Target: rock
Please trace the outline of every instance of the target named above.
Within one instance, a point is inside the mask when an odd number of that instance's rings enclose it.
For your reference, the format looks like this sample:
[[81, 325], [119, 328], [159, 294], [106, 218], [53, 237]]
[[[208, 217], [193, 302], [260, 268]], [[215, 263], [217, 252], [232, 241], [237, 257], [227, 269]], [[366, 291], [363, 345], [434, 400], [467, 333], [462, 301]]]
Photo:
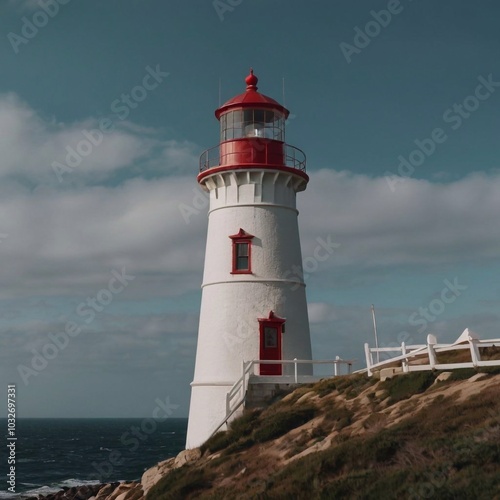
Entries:
[[61, 491], [44, 496], [40, 495], [36, 497], [31, 497], [27, 500], [38, 500], [42, 499], [47, 500], [86, 500], [95, 499], [98, 491], [102, 488], [103, 484], [97, 484], [93, 485], [84, 485], [76, 487], [63, 487]]
[[136, 488], [139, 483], [120, 483], [118, 486], [105, 500], [125, 500], [125, 499], [130, 491]]
[[477, 373], [468, 379], [468, 382], [475, 382], [479, 380], [481, 380], [488, 377], [488, 374], [486, 373]]
[[360, 400], [360, 404], [363, 406], [367, 406], [371, 404], [371, 402], [372, 402], [368, 396], [363, 396]]
[[434, 382], [434, 384], [438, 383], [439, 382], [443, 382], [447, 380], [452, 374], [452, 372], [443, 372], [437, 376]]
[[141, 479], [141, 483], [145, 496], [149, 489], [153, 486], [163, 477], [171, 470], [173, 469], [175, 458], [170, 458], [170, 459], [163, 461], [159, 463], [153, 467], [145, 471]]
[[178, 468], [182, 466], [187, 463], [197, 461], [201, 456], [201, 450], [198, 448], [193, 448], [195, 449], [184, 450], [179, 453], [175, 459], [174, 464], [174, 468]]
[[401, 367], [392, 367], [390, 368], [384, 368], [380, 370], [380, 381], [384, 381], [398, 375], [402, 374], [403, 372]]
[[124, 492], [118, 496], [115, 500], [137, 500], [141, 498], [143, 498], [143, 490], [141, 484], [135, 482], [129, 490]]
[[299, 404], [309, 399], [316, 394], [315, 391], [309, 391], [300, 397], [296, 402], [296, 404]]
[[116, 482], [104, 485], [99, 489], [95, 500], [104, 500], [118, 487], [120, 483]]

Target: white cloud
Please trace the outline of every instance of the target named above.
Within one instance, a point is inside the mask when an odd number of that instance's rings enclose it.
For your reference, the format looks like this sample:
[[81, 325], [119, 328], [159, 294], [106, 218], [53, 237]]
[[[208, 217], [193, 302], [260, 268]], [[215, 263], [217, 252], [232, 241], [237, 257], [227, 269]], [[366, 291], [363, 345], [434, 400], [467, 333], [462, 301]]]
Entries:
[[160, 176], [179, 170], [181, 166], [192, 165], [195, 172], [198, 161], [195, 145], [186, 141], [180, 142], [170, 139], [162, 138], [160, 133], [153, 129], [138, 126], [129, 122], [111, 118], [112, 127], [103, 129], [101, 125], [101, 119], [92, 118], [69, 124], [59, 123], [52, 119], [46, 119], [38, 115], [29, 105], [22, 101], [13, 93], [0, 95], [0, 148], [2, 152], [2, 159], [0, 165], [0, 178], [16, 177], [35, 184], [39, 183], [57, 185], [65, 187], [71, 184], [84, 182], [96, 184], [105, 180], [118, 171], [125, 168], [131, 169], [139, 162], [142, 169], [157, 172]]
[[[47, 334], [60, 328], [57, 315], [71, 316], [79, 303], [106, 286], [112, 270], [126, 268], [136, 279], [72, 346], [78, 346], [54, 361], [54, 373], [64, 373], [76, 366], [97, 373], [103, 371], [149, 370], [164, 377], [173, 374], [172, 387], [181, 379], [186, 385], [191, 376], [196, 330], [199, 287], [201, 282], [207, 222], [205, 210], [198, 210], [192, 203], [196, 194], [197, 146], [187, 141], [176, 141], [156, 130], [124, 121], [60, 184], [50, 163], [63, 160], [66, 146], [76, 147], [84, 129], [90, 130], [98, 124], [96, 117], [67, 125], [43, 118], [14, 94], [0, 95], [0, 233], [9, 235], [1, 240], [0, 299], [18, 299], [12, 307], [8, 300], [0, 319], [11, 326], [3, 329], [0, 343], [15, 372], [14, 362], [26, 362], [30, 348], [40, 346]], [[318, 237], [330, 237], [340, 245], [327, 260], [319, 263], [321, 278], [340, 294], [360, 277], [359, 269], [377, 271], [382, 281], [396, 268], [407, 265], [416, 272], [446, 263], [482, 263], [498, 257], [500, 246], [500, 175], [477, 173], [447, 184], [407, 178], [393, 193], [384, 179], [330, 170], [313, 171], [308, 189], [298, 195], [303, 257], [313, 256]], [[334, 306], [328, 296], [308, 305], [316, 359], [338, 355], [360, 358], [363, 342], [372, 338], [368, 305]], [[454, 338], [467, 325], [486, 335], [498, 327], [498, 316], [478, 313], [431, 325], [441, 336]], [[381, 341], [392, 343], [409, 324], [404, 322], [413, 309], [380, 312]], [[186, 309], [175, 313], [146, 313], [142, 305], [190, 294]], [[187, 224], [180, 209], [187, 206], [194, 210]], [[47, 380], [46, 391], [50, 391], [51, 369], [39, 377]], [[346, 281], [331, 278], [345, 272]]]
[[500, 211], [500, 175], [472, 174], [460, 180], [444, 184], [408, 178], [392, 193], [384, 177], [375, 178], [330, 170], [322, 170], [312, 174], [308, 189], [299, 195], [300, 220], [304, 256], [311, 255], [316, 244], [315, 237], [330, 234], [335, 242], [341, 245], [335, 252], [335, 257], [325, 263], [325, 267], [336, 267], [349, 265], [380, 266], [415, 265], [476, 261], [497, 257], [500, 249], [500, 219], [497, 215]]
[[10, 235], [2, 241], [1, 249], [3, 263], [0, 272], [4, 285], [0, 293], [3, 297], [40, 294], [84, 294], [103, 284], [107, 280], [112, 269], [121, 269], [124, 265], [130, 273], [145, 277], [134, 283], [134, 289], [140, 289], [142, 294], [149, 292], [140, 285], [148, 283], [151, 288], [150, 293], [179, 294], [200, 286], [206, 230], [206, 211], [192, 216], [188, 226], [179, 209], [181, 203], [190, 204], [193, 194], [194, 178], [165, 178], [152, 181], [136, 179], [114, 188], [88, 187], [77, 190], [27, 192], [10, 195], [4, 190], [0, 190], [0, 230]]
[[330, 322], [337, 318], [334, 308], [330, 304], [324, 303], [308, 303], [308, 312], [309, 320], [310, 324], [318, 324]]
[[[203, 211], [196, 211], [187, 224], [180, 211], [181, 204], [191, 206], [196, 187], [197, 147], [189, 142], [162, 138], [158, 131], [126, 122], [121, 123], [122, 127], [108, 134], [102, 144], [73, 172], [66, 174], [68, 182], [59, 183], [49, 164], [55, 158], [61, 158], [67, 144], [76, 144], [84, 130], [91, 130], [99, 121], [94, 118], [67, 125], [44, 119], [14, 94], [0, 96], [0, 145], [3, 155], [0, 166], [3, 183], [0, 189], [0, 233], [7, 234], [0, 247], [4, 264], [0, 270], [0, 276], [9, 287], [2, 288], [3, 295], [30, 293], [86, 293], [86, 287], [96, 287], [112, 269], [125, 265], [144, 277], [144, 291], [159, 292], [160, 282], [167, 283], [178, 293], [197, 288], [202, 270], [206, 221]], [[384, 177], [375, 178], [325, 169], [312, 173], [308, 189], [299, 195], [300, 220], [304, 258], [313, 254], [319, 237], [330, 235], [340, 246], [329, 260], [321, 263], [322, 269], [337, 270], [354, 266], [390, 268], [401, 265], [438, 265], [442, 263], [479, 261], [497, 256], [500, 248], [500, 175], [473, 174], [456, 182], [438, 183], [408, 178], [393, 193]], [[112, 186], [94, 185], [97, 180], [114, 174], [121, 169], [130, 177]], [[11, 179], [13, 175], [41, 183], [34, 191], [22, 187]], [[143, 172], [171, 175], [148, 180], [140, 177]], [[171, 173], [192, 171], [190, 176], [176, 176]]]

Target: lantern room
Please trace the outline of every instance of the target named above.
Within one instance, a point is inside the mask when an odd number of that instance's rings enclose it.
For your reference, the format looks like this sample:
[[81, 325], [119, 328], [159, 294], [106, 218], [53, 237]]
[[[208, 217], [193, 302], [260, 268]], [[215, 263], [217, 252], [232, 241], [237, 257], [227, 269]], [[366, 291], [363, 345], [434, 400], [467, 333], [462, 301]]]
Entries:
[[284, 142], [285, 132], [284, 126], [285, 120], [284, 115], [279, 111], [275, 110], [257, 109], [251, 108], [249, 109], [242, 108], [227, 112], [220, 117], [221, 135], [220, 137], [221, 143], [228, 140], [252, 137], [271, 139]]
[[305, 156], [302, 151], [285, 143], [285, 122], [289, 115], [289, 111], [275, 100], [258, 92], [258, 79], [251, 70], [245, 80], [246, 86], [245, 92], [234, 97], [225, 103], [215, 111], [215, 116], [220, 122], [220, 141], [219, 145], [204, 152], [200, 159], [200, 172], [199, 181], [211, 170], [215, 168], [248, 168], [279, 167], [297, 169], [304, 178], [308, 180], [305, 170]]

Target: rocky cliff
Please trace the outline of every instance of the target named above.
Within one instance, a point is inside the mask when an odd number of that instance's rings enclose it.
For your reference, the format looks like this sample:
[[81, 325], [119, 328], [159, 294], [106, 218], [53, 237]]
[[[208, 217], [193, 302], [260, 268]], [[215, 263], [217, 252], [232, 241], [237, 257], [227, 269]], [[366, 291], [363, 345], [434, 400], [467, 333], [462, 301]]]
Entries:
[[451, 373], [420, 372], [398, 376], [383, 382], [360, 375], [327, 379], [316, 384], [302, 387], [282, 397], [267, 408], [249, 411], [233, 423], [230, 430], [213, 436], [201, 449], [185, 451], [145, 472], [140, 483], [135, 482], [88, 487], [51, 495], [50, 499], [137, 500], [208, 498], [219, 499], [288, 498], [412, 498], [449, 498], [500, 499], [500, 374], [494, 370], [477, 373], [472, 370], [458, 370]]

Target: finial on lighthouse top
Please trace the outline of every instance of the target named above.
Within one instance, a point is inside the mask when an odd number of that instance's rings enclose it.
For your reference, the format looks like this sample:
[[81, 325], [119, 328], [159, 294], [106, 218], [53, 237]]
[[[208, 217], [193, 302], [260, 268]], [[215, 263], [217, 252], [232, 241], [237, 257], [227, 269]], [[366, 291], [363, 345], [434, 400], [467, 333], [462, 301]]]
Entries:
[[232, 98], [226, 102], [215, 111], [215, 115], [219, 120], [221, 115], [235, 109], [271, 109], [283, 113], [285, 118], [287, 118], [290, 112], [283, 106], [273, 99], [261, 93], [257, 90], [258, 77], [253, 74], [253, 68], [251, 68], [249, 73], [245, 80], [246, 86], [246, 90], [242, 93]]
[[257, 90], [258, 88], [257, 86], [258, 80], [257, 76], [254, 75], [253, 68], [250, 68], [250, 73], [245, 79], [245, 81], [247, 85], [247, 91], [250, 90]]

